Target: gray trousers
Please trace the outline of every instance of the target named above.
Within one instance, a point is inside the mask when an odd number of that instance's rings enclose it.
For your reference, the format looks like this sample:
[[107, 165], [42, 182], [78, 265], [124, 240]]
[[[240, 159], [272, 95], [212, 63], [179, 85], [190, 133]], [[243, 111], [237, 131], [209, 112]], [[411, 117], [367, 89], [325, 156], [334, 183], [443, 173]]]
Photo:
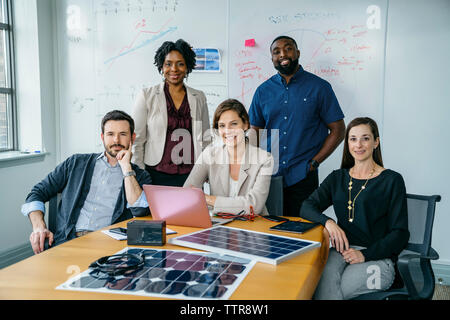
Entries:
[[[391, 259], [386, 259], [361, 263], [350, 265], [344, 260], [342, 255], [333, 248], [330, 248], [328, 259], [320, 280], [315, 292], [313, 299], [320, 300], [336, 300], [351, 299], [362, 294], [386, 290], [391, 286], [394, 280], [395, 274], [394, 264]], [[362, 248], [352, 246], [351, 248], [360, 249]]]

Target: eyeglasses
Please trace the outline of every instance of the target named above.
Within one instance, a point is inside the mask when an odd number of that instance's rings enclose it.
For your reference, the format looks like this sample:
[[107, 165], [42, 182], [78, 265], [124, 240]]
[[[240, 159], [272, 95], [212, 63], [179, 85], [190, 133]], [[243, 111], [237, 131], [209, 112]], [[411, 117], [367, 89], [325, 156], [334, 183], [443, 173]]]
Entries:
[[255, 215], [254, 210], [252, 206], [250, 206], [250, 214], [245, 214], [245, 210], [241, 210], [240, 212], [236, 214], [223, 212], [219, 212], [214, 215], [216, 216], [225, 219], [229, 219], [245, 221], [254, 221], [255, 217], [259, 215]]

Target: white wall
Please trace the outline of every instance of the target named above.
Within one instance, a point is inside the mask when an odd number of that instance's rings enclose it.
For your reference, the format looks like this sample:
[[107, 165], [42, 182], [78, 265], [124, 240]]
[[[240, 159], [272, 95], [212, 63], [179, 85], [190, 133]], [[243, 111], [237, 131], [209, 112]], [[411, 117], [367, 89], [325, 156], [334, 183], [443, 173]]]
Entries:
[[52, 0], [13, 0], [15, 11], [14, 21], [15, 25], [16, 73], [16, 83], [19, 120], [19, 139], [22, 148], [33, 145], [44, 147], [49, 154], [39, 158], [15, 161], [0, 162], [0, 253], [27, 243], [31, 228], [29, 221], [20, 212], [20, 208], [31, 188], [55, 167], [56, 161], [56, 136], [54, 92], [53, 43]]
[[448, 125], [450, 118], [450, 83], [449, 79], [450, 69], [449, 55], [450, 49], [450, 1], [446, 0], [425, 1], [421, 0], [396, 0], [389, 3], [386, 64], [384, 122], [382, 137], [383, 159], [386, 166], [402, 173], [409, 193], [430, 195], [439, 193], [443, 198], [437, 205], [433, 235], [432, 245], [440, 255], [439, 263], [450, 265], [450, 246], [448, 246], [448, 230], [450, 226], [450, 175], [449, 162], [450, 150], [449, 146], [450, 136]]

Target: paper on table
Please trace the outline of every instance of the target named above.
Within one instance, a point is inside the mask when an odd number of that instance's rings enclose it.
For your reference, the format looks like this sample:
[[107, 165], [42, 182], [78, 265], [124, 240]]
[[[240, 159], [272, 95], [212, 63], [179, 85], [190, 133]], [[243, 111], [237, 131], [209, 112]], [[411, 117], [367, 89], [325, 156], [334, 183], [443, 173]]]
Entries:
[[[110, 232], [109, 230], [102, 230], [102, 234], [103, 233], [111, 237], [116, 240], [126, 240], [127, 238], [127, 236], [126, 235], [122, 235], [117, 233]], [[174, 234], [178, 233], [177, 232], [168, 228], [166, 228], [166, 235]]]
[[124, 235], [111, 232], [108, 230], [102, 230], [102, 234], [103, 233], [111, 237], [116, 240], [126, 240], [128, 236]]

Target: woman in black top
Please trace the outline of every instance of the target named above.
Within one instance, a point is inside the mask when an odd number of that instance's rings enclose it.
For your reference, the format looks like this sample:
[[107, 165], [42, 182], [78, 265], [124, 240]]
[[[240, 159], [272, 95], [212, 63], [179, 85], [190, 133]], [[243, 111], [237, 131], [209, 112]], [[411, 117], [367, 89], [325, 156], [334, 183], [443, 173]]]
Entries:
[[[315, 299], [349, 299], [361, 294], [388, 289], [392, 284], [395, 274], [394, 264], [398, 255], [405, 247], [409, 238], [405, 184], [401, 175], [394, 171], [383, 167], [378, 129], [375, 121], [369, 118], [356, 118], [347, 126], [341, 169], [333, 171], [320, 186], [303, 204], [300, 216], [311, 221], [321, 223], [328, 231], [333, 248], [330, 249], [328, 260], [315, 293]], [[337, 218], [337, 223], [322, 213], [332, 204]]]

